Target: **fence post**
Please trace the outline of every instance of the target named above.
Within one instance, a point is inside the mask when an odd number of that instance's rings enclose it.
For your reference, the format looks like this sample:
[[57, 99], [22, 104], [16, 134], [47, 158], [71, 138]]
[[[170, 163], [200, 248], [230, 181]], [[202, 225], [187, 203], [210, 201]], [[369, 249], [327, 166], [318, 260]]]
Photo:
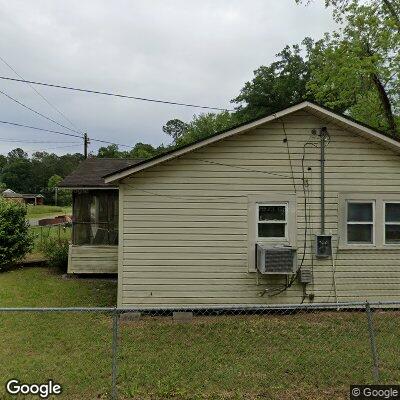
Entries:
[[117, 393], [117, 367], [118, 345], [118, 341], [119, 319], [119, 314], [117, 308], [113, 311], [113, 317], [112, 348], [112, 387], [111, 396], [113, 400], [116, 400], [118, 396]]
[[367, 315], [368, 323], [368, 329], [370, 341], [371, 351], [373, 364], [373, 368], [372, 370], [374, 382], [375, 383], [379, 382], [379, 366], [377, 349], [376, 342], [374, 327], [373, 322], [372, 313], [369, 302], [367, 301], [365, 306]]

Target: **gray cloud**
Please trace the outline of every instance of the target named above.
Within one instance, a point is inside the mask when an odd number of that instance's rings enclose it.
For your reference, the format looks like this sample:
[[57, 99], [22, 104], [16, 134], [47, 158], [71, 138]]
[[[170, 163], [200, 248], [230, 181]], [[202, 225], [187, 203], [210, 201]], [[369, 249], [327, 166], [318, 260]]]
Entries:
[[[298, 6], [291, 0], [183, 0], [111, 1], [87, 0], [83, 1], [59, 0], [14, 1], [1, 0], [0, 5], [0, 53], [24, 78], [133, 95], [215, 106], [230, 107], [229, 100], [236, 96], [246, 80], [250, 80], [254, 69], [273, 60], [275, 54], [287, 44], [299, 43], [306, 35], [316, 39], [334, 27], [330, 11], [323, 8], [321, 1], [308, 7]], [[188, 120], [200, 110], [164, 105], [37, 87], [41, 92], [81, 128], [88, 131], [90, 136], [132, 145], [139, 141], [155, 144], [169, 141], [160, 128], [170, 118]], [[35, 115], [0, 95], [0, 120], [13, 121], [58, 130], [62, 128]], [[66, 122], [35, 94], [27, 85], [0, 81], [0, 89], [38, 110], [65, 124]], [[67, 137], [38, 133], [23, 129], [0, 126], [0, 138], [11, 138], [25, 140], [69, 141]], [[28, 149], [45, 149], [59, 153], [81, 151], [81, 146], [75, 143], [41, 144], [21, 143], [21, 147]], [[0, 152], [4, 153], [16, 147], [16, 143], [0, 142]], [[15, 76], [8, 68], [0, 62], [0, 75]], [[96, 151], [99, 145], [94, 143], [90, 149]]]

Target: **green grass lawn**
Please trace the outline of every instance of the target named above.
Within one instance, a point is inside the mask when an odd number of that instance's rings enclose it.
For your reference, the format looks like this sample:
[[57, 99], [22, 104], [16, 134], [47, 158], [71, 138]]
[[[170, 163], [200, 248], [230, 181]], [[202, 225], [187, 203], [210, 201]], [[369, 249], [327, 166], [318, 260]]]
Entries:
[[[318, 312], [287, 315], [198, 316], [190, 323], [175, 323], [168, 317], [144, 317], [136, 322], [121, 321], [119, 346], [118, 369], [119, 394], [121, 399], [288, 399], [346, 399], [350, 383], [372, 382], [370, 345], [365, 312]], [[29, 382], [44, 381], [51, 378], [63, 385], [63, 399], [109, 399], [111, 376], [111, 317], [100, 314], [21, 314], [0, 314], [0, 376], [4, 381], [14, 376]], [[116, 283], [108, 280], [78, 279], [64, 279], [49, 268], [31, 268], [0, 273], [0, 305], [4, 307], [27, 306], [111, 306], [115, 304]], [[399, 383], [400, 372], [400, 312], [389, 311], [375, 313], [374, 318], [382, 382]], [[0, 398], [4, 398], [4, 384], [0, 383]]]
[[27, 207], [27, 218], [30, 219], [37, 219], [54, 216], [67, 214], [65, 215], [71, 215], [72, 211], [72, 207], [71, 206], [67, 207], [53, 206], [49, 205], [39, 205], [35, 206], [29, 205]]

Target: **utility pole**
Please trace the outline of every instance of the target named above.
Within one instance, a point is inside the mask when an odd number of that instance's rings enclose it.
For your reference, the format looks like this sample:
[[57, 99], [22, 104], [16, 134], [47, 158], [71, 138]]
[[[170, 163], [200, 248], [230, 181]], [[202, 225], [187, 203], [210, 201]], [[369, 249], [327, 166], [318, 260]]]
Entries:
[[57, 207], [58, 193], [58, 187], [55, 187], [55, 204]]
[[85, 131], [84, 135], [83, 140], [84, 138], [84, 158], [87, 159], [88, 155], [88, 149], [89, 139], [87, 134]]

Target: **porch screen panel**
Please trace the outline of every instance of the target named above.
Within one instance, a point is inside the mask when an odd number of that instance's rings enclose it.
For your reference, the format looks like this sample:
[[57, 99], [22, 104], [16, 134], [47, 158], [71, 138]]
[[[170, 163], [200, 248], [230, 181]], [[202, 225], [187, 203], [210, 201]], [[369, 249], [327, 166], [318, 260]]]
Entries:
[[74, 193], [73, 200], [73, 244], [80, 245], [89, 244], [90, 232], [90, 224], [86, 223], [90, 221], [90, 193], [85, 193], [80, 192], [78, 193]]
[[74, 244], [81, 245], [118, 245], [118, 191], [98, 190], [96, 191], [90, 191], [86, 193], [79, 193], [75, 194], [76, 201], [74, 201]]

